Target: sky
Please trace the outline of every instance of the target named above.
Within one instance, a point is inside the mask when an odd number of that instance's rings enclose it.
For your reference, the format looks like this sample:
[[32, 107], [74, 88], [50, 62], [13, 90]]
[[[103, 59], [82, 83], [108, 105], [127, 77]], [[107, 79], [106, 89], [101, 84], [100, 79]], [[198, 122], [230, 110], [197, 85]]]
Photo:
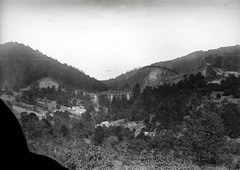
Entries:
[[35, 0], [0, 0], [0, 44], [12, 41], [22, 43], [40, 51], [48, 56], [58, 60], [62, 63], [66, 63], [83, 71], [88, 75], [99, 80], [104, 80], [115, 77], [130, 70], [151, 64], [156, 62], [169, 60], [183, 56], [195, 51], [213, 49], [225, 46], [232, 46], [240, 43], [240, 0], [190, 0], [151, 0], [150, 2], [145, 0]]

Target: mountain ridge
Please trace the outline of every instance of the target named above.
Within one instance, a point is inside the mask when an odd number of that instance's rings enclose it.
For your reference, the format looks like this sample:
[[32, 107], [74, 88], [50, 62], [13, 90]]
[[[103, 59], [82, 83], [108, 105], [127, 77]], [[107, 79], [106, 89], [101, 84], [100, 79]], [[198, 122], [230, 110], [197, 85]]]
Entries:
[[[221, 69], [222, 68], [229, 71], [235, 71], [240, 72], [240, 45], [238, 44], [234, 46], [220, 47], [216, 49], [212, 49], [205, 51], [201, 50], [190, 53], [184, 56], [173, 59], [172, 60], [162, 61], [151, 64], [153, 66], [159, 66], [168, 68], [173, 70], [183, 75], [197, 72], [205, 67], [207, 63], [212, 62], [211, 64], [215, 65], [215, 61], [218, 56], [223, 57]], [[176, 74], [163, 69], [151, 68], [140, 68], [133, 71], [129, 71], [121, 75], [116, 77], [116, 78], [103, 81], [106, 85], [108, 85], [111, 89], [118, 90], [126, 88], [131, 88], [135, 83], [140, 83], [142, 87], [149, 86], [147, 85], [154, 86], [163, 83], [165, 79], [176, 76]], [[237, 61], [228, 64], [226, 60], [227, 56], [232, 62], [233, 58]], [[228, 65], [233, 65], [231, 69]]]
[[18, 90], [27, 87], [41, 79], [46, 77], [50, 77], [63, 84], [70, 87], [83, 90], [92, 91], [96, 90], [101, 91], [107, 90], [108, 88], [105, 84], [93, 78], [76, 68], [69, 65], [65, 63], [62, 63], [57, 60], [50, 57], [42, 53], [37, 50], [33, 50], [32, 48], [21, 43], [15, 42], [9, 42], [4, 44], [0, 44], [0, 87]]

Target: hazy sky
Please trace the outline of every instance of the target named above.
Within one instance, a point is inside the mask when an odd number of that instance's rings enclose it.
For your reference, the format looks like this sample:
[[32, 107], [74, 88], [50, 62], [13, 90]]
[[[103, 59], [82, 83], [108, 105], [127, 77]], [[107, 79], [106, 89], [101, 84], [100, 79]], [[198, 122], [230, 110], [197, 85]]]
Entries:
[[[240, 0], [230, 1], [224, 0], [218, 1], [170, 0], [157, 0], [151, 4], [147, 4], [145, 0], [82, 0], [78, 1], [42, 0], [14, 0], [0, 0], [0, 44], [12, 41], [22, 43], [40, 51], [45, 54], [63, 63], [66, 63], [84, 71], [87, 74], [100, 80], [111, 78], [134, 68], [165, 60], [169, 60], [186, 55], [194, 51], [212, 49], [224, 46], [229, 46], [240, 44]], [[129, 4], [128, 1], [135, 1], [135, 4]], [[100, 1], [104, 3], [95, 3]], [[91, 3], [85, 3], [91, 1]]]

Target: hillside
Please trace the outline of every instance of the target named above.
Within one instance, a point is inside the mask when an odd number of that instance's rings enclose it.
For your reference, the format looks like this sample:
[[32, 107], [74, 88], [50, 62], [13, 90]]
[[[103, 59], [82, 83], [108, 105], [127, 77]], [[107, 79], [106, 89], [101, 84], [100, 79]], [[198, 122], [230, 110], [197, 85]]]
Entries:
[[[211, 64], [214, 68], [219, 68], [225, 71], [235, 71], [240, 72], [240, 45], [235, 46], [223, 47], [206, 51], [198, 51], [194, 52], [182, 57], [177, 58], [173, 60], [158, 62], [151, 65], [156, 66], [160, 66], [168, 68], [173, 70], [183, 75], [185, 74], [196, 73], [200, 71], [206, 71], [206, 65], [207, 63]], [[128, 72], [119, 76], [114, 79], [104, 81], [104, 83], [112, 89], [116, 90], [120, 90], [126, 88], [131, 88], [135, 84], [139, 82], [143, 88], [148, 85], [153, 86], [161, 84], [167, 82], [177, 81], [180, 77], [174, 73], [165, 69], [151, 68], [139, 68], [141, 69], [136, 69]]]
[[21, 88], [25, 88], [30, 85], [41, 79], [48, 77], [54, 79], [59, 83], [65, 86], [90, 91], [98, 90], [99, 91], [107, 90], [107, 86], [103, 83], [89, 76], [75, 68], [67, 64], [63, 64], [56, 60], [43, 54], [37, 50], [33, 50], [32, 48], [16, 42], [11, 42], [0, 45], [0, 87], [18, 90]]

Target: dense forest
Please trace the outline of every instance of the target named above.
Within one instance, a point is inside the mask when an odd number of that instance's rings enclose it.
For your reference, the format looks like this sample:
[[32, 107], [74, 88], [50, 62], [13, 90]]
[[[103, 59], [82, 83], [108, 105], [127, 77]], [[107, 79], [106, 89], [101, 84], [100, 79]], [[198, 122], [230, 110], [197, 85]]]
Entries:
[[[156, 169], [160, 167], [164, 169], [173, 169], [180, 168], [189, 169], [219, 166], [226, 169], [240, 169], [240, 161], [239, 156], [240, 144], [237, 139], [240, 137], [240, 116], [239, 103], [234, 103], [229, 100], [219, 100], [224, 97], [240, 98], [240, 78], [233, 75], [225, 78], [219, 83], [214, 83], [208, 82], [208, 78], [199, 73], [191, 74], [175, 84], [165, 84], [154, 87], [147, 87], [141, 92], [139, 83], [135, 84], [133, 88], [133, 95], [131, 100], [113, 98], [112, 102], [105, 100], [104, 96], [99, 97], [99, 107], [90, 102], [86, 109], [87, 111], [79, 118], [72, 117], [71, 113], [57, 111], [53, 113], [48, 112], [45, 118], [40, 119], [33, 113], [28, 114], [24, 112], [20, 114], [20, 121], [24, 132], [27, 137], [31, 151], [49, 156], [55, 159], [65, 166], [72, 170], [79, 169], [91, 169], [95, 168], [106, 169], [115, 167], [116, 160], [122, 166], [137, 169], [144, 167]], [[114, 122], [113, 121], [123, 121], [122, 125], [100, 126], [98, 124], [104, 121]], [[137, 129], [126, 126], [126, 124], [142, 124], [137, 134]], [[210, 95], [214, 92], [217, 92], [215, 96]]]
[[0, 45], [0, 87], [17, 91], [21, 88], [25, 88], [30, 85], [35, 83], [38, 80], [45, 77], [50, 77], [56, 80], [61, 84], [66, 86], [70, 86], [79, 89], [90, 91], [96, 90], [101, 91], [107, 90], [107, 86], [103, 83], [87, 75], [83, 72], [69, 65], [60, 63], [60, 62], [49, 57], [45, 55], [40, 52], [22, 44], [16, 42], [7, 43]]
[[[0, 93], [4, 93], [31, 85], [31, 89], [23, 91], [21, 97], [14, 95], [16, 102], [5, 102], [13, 110], [19, 104], [25, 103], [37, 107], [37, 99], [57, 100], [56, 110], [47, 109], [45, 113], [37, 113], [45, 116], [40, 117], [32, 111], [26, 110], [19, 113], [19, 121], [31, 151], [32, 152], [49, 156], [71, 170], [88, 169], [171, 169], [240, 169], [240, 159], [240, 76], [233, 74], [225, 75], [216, 73], [217, 68], [226, 71], [239, 71], [240, 67], [240, 46], [219, 49], [206, 52], [196, 52], [175, 60], [155, 64], [169, 68], [186, 75], [176, 83], [161, 83], [155, 86], [146, 86], [143, 90], [142, 85], [145, 76], [152, 72], [152, 68], [148, 68], [130, 71], [127, 78], [123, 75], [119, 77], [119, 85], [113, 88], [132, 88], [132, 96], [130, 100], [124, 97], [120, 98], [113, 97], [112, 101], [108, 100], [106, 94], [91, 98], [89, 94], [72, 94], [69, 90], [64, 91], [67, 85], [88, 90], [106, 90], [106, 86], [99, 82], [86, 76], [83, 72], [52, 59], [23, 45], [15, 43], [0, 46], [1, 68], [1, 85], [5, 88], [9, 86], [9, 90]], [[70, 107], [69, 98], [81, 99], [86, 110], [85, 112], [77, 116], [67, 110], [62, 111], [60, 105]], [[45, 77], [51, 77], [62, 83], [58, 88], [50, 87], [40, 89], [35, 81]], [[161, 72], [162, 77], [174, 76], [165, 70]], [[7, 100], [15, 94], [9, 92]], [[201, 70], [204, 68], [206, 71], [204, 75]], [[11, 76], [4, 76], [7, 72]], [[173, 65], [177, 60], [178, 64]], [[104, 122], [109, 124], [100, 124]]]
[[[196, 73], [206, 68], [207, 63], [211, 64], [214, 68], [219, 68], [225, 71], [235, 71], [240, 72], [240, 45], [235, 45], [237, 46], [223, 47], [214, 50], [202, 51], [198, 51], [179, 58], [173, 60], [160, 62], [152, 64], [154, 66], [159, 66], [168, 68], [173, 70], [183, 75], [188, 75], [192, 73]], [[172, 72], [165, 69], [149, 68], [140, 68], [128, 72], [119, 76], [114, 79], [111, 79], [103, 82], [106, 84], [112, 89], [119, 90], [126, 88], [132, 87], [138, 82], [142, 86], [155, 86], [163, 83], [170, 77], [176, 76], [176, 74]]]

